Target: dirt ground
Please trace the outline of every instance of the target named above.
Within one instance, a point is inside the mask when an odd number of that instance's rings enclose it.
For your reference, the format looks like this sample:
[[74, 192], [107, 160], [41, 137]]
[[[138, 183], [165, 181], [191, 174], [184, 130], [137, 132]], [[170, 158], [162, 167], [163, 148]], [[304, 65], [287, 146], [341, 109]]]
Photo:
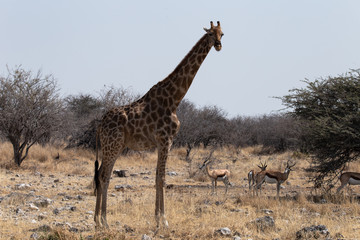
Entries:
[[[292, 153], [264, 156], [254, 154], [255, 149], [238, 151], [223, 148], [214, 154], [212, 168], [225, 168], [231, 171], [231, 186], [226, 196], [223, 182], [219, 183], [216, 194], [212, 194], [211, 181], [198, 167], [207, 155], [207, 150], [199, 149], [193, 156], [191, 163], [183, 161], [184, 149], [172, 151], [167, 164], [165, 199], [166, 216], [169, 223], [169, 228], [163, 228], [155, 235], [155, 221], [154, 217], [155, 189], [156, 153], [134, 154], [119, 158], [114, 168], [126, 170], [126, 177], [119, 177], [113, 173], [108, 193], [108, 221], [110, 229], [95, 231], [94, 218], [95, 199], [92, 188], [94, 155], [90, 152], [37, 147], [20, 168], [12, 165], [7, 152], [8, 145], [2, 145], [0, 152], [4, 153], [0, 161], [0, 239], [220, 239], [296, 239], [297, 233], [306, 227], [324, 225], [328, 233], [319, 237], [335, 239], [360, 239], [360, 226], [359, 187], [353, 185], [352, 192], [346, 190], [339, 196], [331, 195], [325, 196], [312, 190], [308, 175], [304, 172], [304, 168], [309, 165], [309, 160], [304, 157], [294, 158]], [[248, 188], [247, 173], [252, 168], [256, 169], [258, 163], [266, 161], [269, 169], [283, 171], [288, 159], [297, 163], [280, 192], [280, 199], [276, 200], [276, 186], [264, 185], [260, 197], [253, 197]], [[55, 159], [56, 153], [60, 151], [60, 159]], [[220, 231], [227, 227], [230, 232]], [[262, 219], [271, 221], [262, 223]], [[349, 193], [353, 196], [350, 202]]]

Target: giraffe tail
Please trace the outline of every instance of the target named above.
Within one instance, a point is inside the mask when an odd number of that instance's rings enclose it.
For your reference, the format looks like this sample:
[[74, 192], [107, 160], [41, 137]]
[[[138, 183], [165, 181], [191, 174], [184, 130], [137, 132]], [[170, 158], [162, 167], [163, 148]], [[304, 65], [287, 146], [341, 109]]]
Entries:
[[99, 178], [99, 168], [98, 153], [98, 149], [99, 133], [99, 127], [96, 132], [96, 158], [95, 163], [94, 180], [94, 185], [93, 183], [94, 189], [94, 196], [98, 195], [97, 194], [97, 191], [99, 187], [100, 183]]

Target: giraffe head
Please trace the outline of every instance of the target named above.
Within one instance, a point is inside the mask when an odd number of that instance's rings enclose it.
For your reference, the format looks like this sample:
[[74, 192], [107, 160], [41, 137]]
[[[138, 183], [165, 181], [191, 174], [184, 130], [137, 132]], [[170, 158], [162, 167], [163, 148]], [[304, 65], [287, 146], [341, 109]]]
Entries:
[[221, 43], [221, 39], [224, 34], [223, 33], [221, 29], [220, 23], [221, 22], [217, 21], [217, 26], [214, 26], [213, 22], [212, 21], [210, 22], [211, 28], [209, 29], [204, 28], [204, 29], [207, 33], [210, 38], [210, 42], [211, 46], [215, 46], [213, 47], [218, 51], [220, 51], [222, 47]]

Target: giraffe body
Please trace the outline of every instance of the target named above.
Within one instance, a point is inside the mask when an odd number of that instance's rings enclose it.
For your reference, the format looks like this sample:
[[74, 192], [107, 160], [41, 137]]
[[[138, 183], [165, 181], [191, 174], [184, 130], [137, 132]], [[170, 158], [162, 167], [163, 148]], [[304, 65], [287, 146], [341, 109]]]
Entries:
[[107, 191], [112, 170], [116, 160], [124, 149], [127, 147], [134, 150], [143, 150], [157, 148], [158, 152], [158, 159], [156, 173], [156, 190], [155, 213], [158, 228], [162, 217], [163, 225], [167, 225], [164, 208], [164, 192], [165, 170], [168, 153], [170, 149], [174, 138], [180, 127], [180, 123], [176, 115], [176, 109], [185, 95], [203, 61], [213, 46], [217, 51], [221, 51], [221, 38], [223, 34], [221, 30], [220, 23], [215, 27], [211, 21], [211, 29], [205, 29], [206, 33], [195, 45], [170, 75], [155, 85], [140, 99], [128, 105], [114, 108], [105, 113], [97, 130], [97, 137], [100, 141], [102, 153], [102, 162], [100, 168], [98, 166], [98, 160], [95, 161], [95, 174], [94, 178], [96, 187], [96, 203], [94, 219], [97, 227], [108, 227], [106, 219], [106, 213]]

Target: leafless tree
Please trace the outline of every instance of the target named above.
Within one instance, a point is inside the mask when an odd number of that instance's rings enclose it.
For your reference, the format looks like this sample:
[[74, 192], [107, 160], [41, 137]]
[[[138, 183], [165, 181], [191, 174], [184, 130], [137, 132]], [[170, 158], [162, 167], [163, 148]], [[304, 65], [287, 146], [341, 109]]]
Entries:
[[68, 148], [78, 147], [91, 148], [95, 149], [96, 141], [95, 143], [96, 129], [100, 119], [104, 112], [114, 107], [128, 104], [134, 101], [140, 97], [140, 95], [132, 93], [129, 89], [125, 89], [121, 87], [117, 88], [113, 86], [105, 86], [99, 93], [98, 97], [87, 94], [82, 94], [75, 96], [70, 96], [65, 99], [67, 109], [73, 120], [71, 135], [69, 141]]
[[49, 140], [53, 132], [59, 128], [61, 122], [60, 120], [63, 109], [61, 100], [59, 100], [57, 85], [56, 81], [52, 75], [48, 75], [44, 76], [40, 70], [34, 74], [30, 71], [25, 71], [21, 66], [17, 66], [13, 69], [8, 69], [8, 75], [5, 77], [0, 77], [0, 134], [12, 143], [13, 147], [14, 157], [15, 164], [20, 165], [27, 156], [30, 148], [36, 143], [45, 142]]

